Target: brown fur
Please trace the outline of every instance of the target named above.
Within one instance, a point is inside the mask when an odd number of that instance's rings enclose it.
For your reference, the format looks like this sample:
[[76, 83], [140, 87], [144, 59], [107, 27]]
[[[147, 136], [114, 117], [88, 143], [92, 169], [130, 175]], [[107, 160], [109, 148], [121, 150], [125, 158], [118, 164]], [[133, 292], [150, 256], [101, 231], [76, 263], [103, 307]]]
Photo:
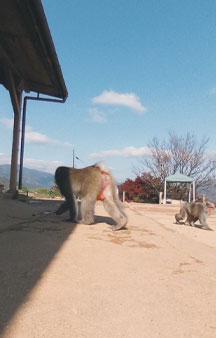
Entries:
[[175, 214], [176, 223], [180, 224], [179, 220], [183, 220], [187, 217], [185, 224], [186, 223], [187, 223], [192, 226], [194, 226], [194, 223], [198, 220], [199, 220], [202, 226], [207, 230], [213, 230], [208, 226], [207, 222], [208, 210], [205, 204], [204, 204], [200, 202], [195, 202], [189, 203], [185, 202], [181, 207], [179, 213]]
[[[77, 222], [78, 218], [78, 213], [77, 196], [81, 197], [81, 212], [82, 218], [80, 223], [89, 224], [94, 223], [94, 209], [97, 198], [102, 192], [104, 196], [104, 207], [117, 224], [113, 228], [113, 230], [118, 230], [126, 226], [127, 222], [127, 218], [123, 209], [123, 206], [117, 195], [117, 188], [113, 178], [108, 169], [101, 163], [81, 169], [78, 169], [66, 167], [58, 167], [55, 174], [55, 179], [61, 193], [65, 197], [65, 201], [56, 212], [58, 216], [69, 209], [72, 222]], [[108, 185], [104, 188], [104, 180], [108, 180]]]

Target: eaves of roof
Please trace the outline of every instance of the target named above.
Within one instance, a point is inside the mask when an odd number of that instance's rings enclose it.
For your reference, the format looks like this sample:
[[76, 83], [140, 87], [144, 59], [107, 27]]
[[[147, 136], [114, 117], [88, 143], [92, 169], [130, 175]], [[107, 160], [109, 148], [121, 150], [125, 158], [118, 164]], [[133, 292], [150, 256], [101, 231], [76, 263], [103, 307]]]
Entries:
[[11, 71], [17, 87], [28, 92], [32, 91], [41, 94], [53, 96], [65, 100], [68, 94], [52, 38], [43, 8], [42, 4], [40, 0], [0, 0], [0, 83], [4, 85], [8, 90], [7, 69]]

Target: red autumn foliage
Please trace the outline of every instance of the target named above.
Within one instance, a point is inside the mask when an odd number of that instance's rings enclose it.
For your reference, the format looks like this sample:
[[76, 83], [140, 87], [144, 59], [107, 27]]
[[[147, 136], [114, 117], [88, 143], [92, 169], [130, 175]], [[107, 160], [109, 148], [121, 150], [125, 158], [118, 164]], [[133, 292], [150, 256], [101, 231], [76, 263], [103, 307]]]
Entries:
[[155, 184], [155, 186], [162, 183], [157, 179], [155, 179], [151, 174], [147, 173], [140, 174], [142, 175], [136, 177], [135, 180], [127, 179], [124, 183], [119, 186], [120, 193], [125, 192], [125, 196], [127, 201], [144, 202], [158, 202], [158, 195], [156, 191], [153, 187]]

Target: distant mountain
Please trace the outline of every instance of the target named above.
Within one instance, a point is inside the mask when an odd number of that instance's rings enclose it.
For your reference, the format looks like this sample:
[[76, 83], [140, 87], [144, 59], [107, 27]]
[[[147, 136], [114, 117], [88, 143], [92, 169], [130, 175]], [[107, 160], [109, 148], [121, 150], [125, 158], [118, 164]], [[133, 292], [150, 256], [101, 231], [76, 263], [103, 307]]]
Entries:
[[3, 184], [5, 189], [8, 189], [9, 187], [9, 179], [8, 179], [4, 177], [1, 177], [0, 175], [0, 184]]
[[[31, 189], [40, 188], [51, 188], [54, 184], [54, 175], [49, 173], [32, 169], [24, 168], [23, 169], [23, 186], [25, 186]], [[4, 184], [6, 189], [7, 188], [9, 187], [10, 171], [10, 165], [4, 164], [6, 165], [0, 165], [0, 183]]]
[[[29, 189], [46, 188], [51, 188], [54, 184], [54, 175], [49, 173], [37, 170], [25, 168], [23, 168], [23, 186], [25, 186], [29, 188]], [[6, 164], [4, 165], [0, 165], [0, 184], [4, 184], [5, 189], [9, 189], [10, 171], [10, 165]], [[216, 183], [211, 186], [212, 187], [201, 189], [203, 188], [198, 188], [198, 194], [200, 195], [205, 194], [206, 198], [212, 201], [216, 201]]]
[[215, 202], [216, 200], [216, 184], [214, 184], [210, 187], [206, 188], [199, 188], [198, 191], [199, 195], [205, 195], [206, 199], [211, 200], [209, 201]]

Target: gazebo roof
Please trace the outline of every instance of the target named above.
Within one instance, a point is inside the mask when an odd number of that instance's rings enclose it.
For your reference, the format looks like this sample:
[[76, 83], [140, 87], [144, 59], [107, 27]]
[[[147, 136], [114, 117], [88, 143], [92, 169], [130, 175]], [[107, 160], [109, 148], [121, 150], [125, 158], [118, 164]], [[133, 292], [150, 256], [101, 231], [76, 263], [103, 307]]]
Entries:
[[171, 183], [191, 183], [195, 180], [194, 179], [188, 176], [178, 173], [177, 173], [173, 175], [171, 175], [165, 178], [165, 181]]

